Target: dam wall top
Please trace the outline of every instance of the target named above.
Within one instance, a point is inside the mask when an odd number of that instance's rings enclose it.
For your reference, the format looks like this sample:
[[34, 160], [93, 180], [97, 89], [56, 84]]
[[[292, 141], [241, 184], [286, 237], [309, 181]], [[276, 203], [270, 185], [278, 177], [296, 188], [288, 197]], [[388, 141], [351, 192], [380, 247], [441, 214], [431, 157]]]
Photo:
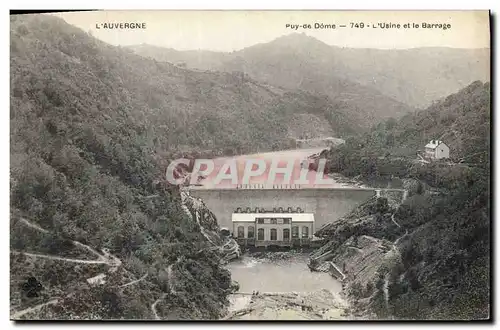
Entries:
[[254, 189], [199, 189], [191, 190], [190, 194], [195, 197], [200, 198], [215, 215], [220, 226], [231, 227], [231, 215], [238, 207], [243, 208], [259, 208], [272, 209], [276, 207], [291, 207], [295, 208], [299, 207], [306, 212], [315, 214], [315, 225], [317, 229], [324, 224], [334, 222], [352, 210], [361, 203], [377, 195], [374, 189], [352, 188], [354, 189], [266, 189], [262, 190]]

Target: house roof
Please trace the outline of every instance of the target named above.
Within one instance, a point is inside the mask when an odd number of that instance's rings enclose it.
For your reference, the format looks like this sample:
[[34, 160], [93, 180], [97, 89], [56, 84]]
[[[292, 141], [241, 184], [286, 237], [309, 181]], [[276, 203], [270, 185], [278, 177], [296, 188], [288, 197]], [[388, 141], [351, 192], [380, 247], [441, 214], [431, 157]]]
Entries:
[[255, 222], [256, 217], [257, 218], [291, 218], [293, 222], [314, 222], [314, 213], [232, 213], [232, 222]]
[[445, 144], [441, 141], [437, 140], [431, 140], [425, 147], [425, 148], [429, 148], [433, 149], [437, 148], [440, 144]]

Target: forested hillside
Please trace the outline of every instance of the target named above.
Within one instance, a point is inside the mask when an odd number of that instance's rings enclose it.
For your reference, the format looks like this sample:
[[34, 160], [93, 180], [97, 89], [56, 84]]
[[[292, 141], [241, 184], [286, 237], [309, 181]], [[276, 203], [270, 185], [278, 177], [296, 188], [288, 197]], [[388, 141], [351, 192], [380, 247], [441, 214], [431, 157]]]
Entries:
[[[403, 181], [402, 187], [409, 191], [408, 198], [400, 205], [388, 207], [384, 198], [379, 199], [374, 207], [357, 210], [340, 222], [342, 226], [331, 225], [320, 233], [340, 245], [339, 237], [345, 240], [359, 232], [394, 242], [392, 253], [397, 252], [401, 257], [379, 261], [376, 281], [369, 283], [358, 282], [350, 293], [359, 300], [369, 300], [371, 308], [382, 318], [393, 317], [407, 319], [482, 319], [490, 317], [490, 257], [491, 247], [490, 178], [490, 83], [474, 83], [423, 111], [396, 121], [390, 121], [380, 125], [365, 135], [351, 139], [339, 149], [333, 150], [327, 155], [330, 170], [373, 182], [384, 178], [386, 182]], [[450, 145], [452, 160], [423, 163], [416, 160], [416, 151], [431, 139], [441, 139]]]
[[[96, 122], [106, 117], [120, 125], [126, 125], [126, 120], [135, 122], [137, 134], [147, 148], [155, 148], [153, 152], [163, 159], [165, 151], [208, 150], [221, 153], [226, 149], [233, 153], [282, 148], [289, 145], [289, 138], [294, 136], [297, 129], [303, 130], [305, 125], [310, 135], [322, 134], [342, 136], [357, 129], [345, 109], [344, 102], [332, 102], [324, 97], [315, 96], [301, 91], [292, 91], [259, 83], [242, 74], [194, 71], [135, 55], [128, 49], [107, 45], [61, 20], [43, 16], [26, 18], [12, 26], [12, 81], [13, 95], [21, 100], [27, 92], [33, 95], [44, 89], [52, 102], [51, 112], [64, 108], [64, 116], [53, 116], [53, 121], [78, 123], [78, 117], [82, 109], [92, 114]], [[66, 104], [70, 95], [72, 107], [69, 111], [61, 105]], [[304, 115], [307, 120], [296, 120]]]
[[[75, 319], [216, 319], [223, 313], [231, 287], [230, 273], [220, 266], [221, 256], [217, 250], [209, 249], [202, 223], [189, 216], [189, 209], [181, 200], [178, 190], [167, 187], [162, 180], [168, 160], [165, 156], [183, 144], [195, 144], [207, 137], [194, 128], [186, 131], [185, 121], [195, 125], [204, 123], [195, 115], [208, 105], [211, 96], [202, 94], [212, 82], [217, 93], [224, 94], [232, 101], [234, 84], [220, 85], [231, 75], [222, 75], [214, 82], [191, 76], [189, 72], [178, 71], [169, 64], [159, 64], [102, 43], [57, 18], [41, 15], [11, 16], [10, 178], [11, 228], [11, 314], [12, 318]], [[183, 95], [190, 100], [176, 100]], [[215, 121], [213, 129], [219, 131]]]
[[358, 112], [374, 115], [378, 120], [411, 111], [407, 108], [400, 108], [396, 100], [410, 107], [426, 108], [433, 102], [459, 90], [476, 80], [489, 81], [490, 61], [490, 52], [489, 48], [473, 49], [459, 49], [442, 47], [403, 49], [384, 49], [352, 48], [331, 46], [304, 34], [292, 33], [269, 42], [252, 46], [232, 52], [180, 51], [144, 44], [130, 47], [138, 54], [192, 68], [226, 71], [238, 70], [246, 73], [259, 80], [271, 82], [276, 85], [297, 87], [325, 92], [333, 98], [348, 100]]
[[417, 159], [417, 152], [424, 152], [424, 146], [431, 140], [443, 140], [450, 148], [450, 157], [454, 162], [470, 163], [481, 168], [489, 168], [490, 132], [491, 119], [490, 114], [490, 84], [477, 81], [456, 93], [422, 111], [404, 116], [398, 121], [392, 119], [374, 126], [371, 131], [360, 136], [347, 139], [346, 144], [334, 150], [330, 150], [328, 157], [328, 169], [332, 172], [339, 172], [349, 176], [361, 175], [365, 179], [387, 178], [393, 175], [403, 177], [408, 175], [412, 162]]
[[[219, 70], [223, 72], [243, 72], [254, 79], [264, 83], [289, 89], [305, 91], [326, 96], [335, 103], [340, 113], [346, 116], [356, 123], [357, 131], [367, 129], [372, 123], [391, 117], [398, 117], [413, 110], [412, 108], [385, 95], [373, 89], [359, 84], [351, 80], [338, 77], [328, 61], [321, 60], [329, 58], [331, 47], [313, 38], [293, 35], [279, 38], [269, 43], [255, 45], [230, 54], [220, 53], [221, 60], [219, 65], [215, 65], [215, 53], [200, 52], [196, 55], [191, 52], [176, 52], [169, 49], [162, 52], [159, 48], [137, 47], [132, 47], [138, 54], [164, 61], [170, 58], [175, 59], [185, 57], [186, 62], [214, 70]], [[333, 122], [342, 121], [342, 118], [336, 118]], [[207, 55], [207, 61], [202, 60]], [[174, 64], [180, 62], [173, 60]]]

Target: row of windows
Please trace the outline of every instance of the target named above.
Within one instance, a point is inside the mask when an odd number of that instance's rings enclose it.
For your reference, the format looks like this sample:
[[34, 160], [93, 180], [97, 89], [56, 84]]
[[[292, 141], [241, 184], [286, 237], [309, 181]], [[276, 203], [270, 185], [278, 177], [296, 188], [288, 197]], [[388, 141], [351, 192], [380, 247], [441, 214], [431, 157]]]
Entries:
[[[245, 238], [244, 226], [238, 226], [237, 231], [237, 238]], [[277, 229], [271, 227], [270, 232], [270, 240], [277, 240]], [[295, 225], [292, 229], [292, 238], [299, 238], [299, 227]], [[302, 238], [308, 238], [309, 234], [309, 228], [306, 226], [302, 226]], [[286, 228], [283, 231], [283, 240], [286, 241], [290, 239], [290, 229]], [[255, 230], [254, 226], [248, 226], [248, 238], [254, 238]], [[264, 240], [264, 228], [259, 228], [257, 235], [257, 240]]]
[[290, 224], [291, 222], [291, 218], [256, 218], [258, 224]]
[[[299, 207], [296, 209], [291, 208], [293, 207], [288, 207], [286, 210], [282, 207], [276, 207], [271, 211], [274, 213], [285, 213], [283, 212], [292, 213], [303, 213], [304, 211]], [[263, 209], [265, 208], [256, 208], [252, 210], [249, 206], [244, 211], [242, 208], [238, 207], [235, 212], [236, 213], [265, 213], [270, 211]]]

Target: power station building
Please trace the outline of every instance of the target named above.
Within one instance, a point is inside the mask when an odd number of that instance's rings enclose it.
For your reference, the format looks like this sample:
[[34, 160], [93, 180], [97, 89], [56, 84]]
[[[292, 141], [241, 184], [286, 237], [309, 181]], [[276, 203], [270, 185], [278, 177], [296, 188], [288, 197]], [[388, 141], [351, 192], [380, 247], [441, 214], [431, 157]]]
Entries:
[[271, 211], [260, 209], [251, 210], [248, 208], [244, 211], [239, 207], [232, 215], [233, 235], [240, 245], [260, 247], [272, 246], [270, 245], [287, 247], [296, 246], [310, 245], [313, 238], [314, 228], [314, 214], [310, 213], [304, 213], [300, 208], [293, 210], [290, 206], [288, 209], [276, 208]]

